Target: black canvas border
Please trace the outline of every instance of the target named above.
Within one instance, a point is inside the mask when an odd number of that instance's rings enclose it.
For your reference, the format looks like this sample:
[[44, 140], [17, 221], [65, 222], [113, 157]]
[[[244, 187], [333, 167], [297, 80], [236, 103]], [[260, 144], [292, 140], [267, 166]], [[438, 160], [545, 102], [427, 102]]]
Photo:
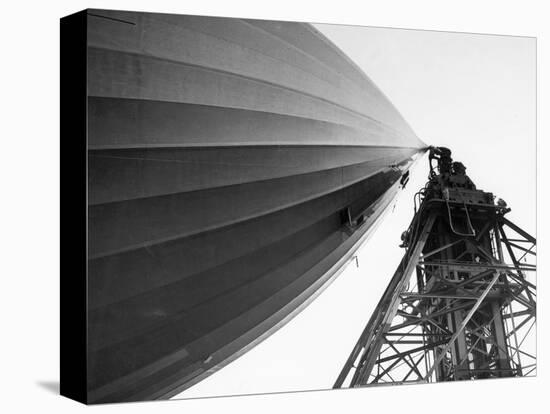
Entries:
[[87, 11], [84, 10], [60, 19], [60, 224], [60, 394], [83, 403], [87, 403]]

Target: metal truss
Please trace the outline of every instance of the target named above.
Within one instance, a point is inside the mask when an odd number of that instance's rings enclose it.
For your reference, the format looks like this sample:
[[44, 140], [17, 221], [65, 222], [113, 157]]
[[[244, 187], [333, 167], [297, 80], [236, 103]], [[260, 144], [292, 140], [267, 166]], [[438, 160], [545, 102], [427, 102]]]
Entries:
[[534, 284], [537, 240], [504, 217], [509, 210], [504, 203], [494, 203], [492, 194], [476, 190], [450, 188], [442, 192], [433, 186], [424, 188], [422, 203], [404, 237], [405, 255], [333, 387], [340, 388], [347, 382], [349, 387], [426, 382], [434, 382], [517, 376], [536, 375], [536, 289]]

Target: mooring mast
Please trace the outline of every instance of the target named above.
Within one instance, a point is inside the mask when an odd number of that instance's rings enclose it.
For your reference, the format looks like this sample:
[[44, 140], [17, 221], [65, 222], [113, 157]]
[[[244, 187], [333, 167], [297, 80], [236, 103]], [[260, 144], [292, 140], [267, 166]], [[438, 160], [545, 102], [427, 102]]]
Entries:
[[415, 196], [415, 214], [407, 231], [401, 236], [406, 253], [335, 383], [334, 388], [422, 382], [433, 382], [534, 375], [536, 368], [535, 341], [536, 305], [536, 288], [530, 279], [535, 277], [536, 239], [504, 217], [510, 210], [503, 200], [495, 200], [494, 194], [477, 189], [466, 173], [464, 164], [452, 161], [450, 149], [432, 147], [429, 154], [430, 170], [429, 181]]

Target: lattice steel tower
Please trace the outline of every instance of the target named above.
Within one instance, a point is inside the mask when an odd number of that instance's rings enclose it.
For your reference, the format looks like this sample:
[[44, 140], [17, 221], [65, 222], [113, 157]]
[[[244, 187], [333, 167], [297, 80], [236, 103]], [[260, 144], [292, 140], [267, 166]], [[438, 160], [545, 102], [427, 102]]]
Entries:
[[451, 151], [445, 148], [430, 148], [430, 172], [428, 184], [415, 195], [415, 216], [402, 238], [406, 253], [334, 385], [335, 388], [418, 382], [432, 382], [533, 375], [536, 370], [535, 340], [536, 306], [536, 289], [534, 284], [536, 255], [536, 239], [504, 217], [510, 210], [502, 200], [495, 201], [493, 194], [477, 189], [466, 173], [462, 163], [452, 161]]

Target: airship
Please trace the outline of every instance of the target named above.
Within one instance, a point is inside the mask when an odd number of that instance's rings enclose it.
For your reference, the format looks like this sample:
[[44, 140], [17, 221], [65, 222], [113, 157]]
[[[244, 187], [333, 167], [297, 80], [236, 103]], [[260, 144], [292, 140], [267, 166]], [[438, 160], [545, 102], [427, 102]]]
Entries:
[[310, 24], [289, 22], [89, 9], [87, 13], [88, 161], [88, 307], [87, 372], [88, 402], [96, 403], [170, 398], [219, 370], [285, 325], [338, 276], [407, 181], [408, 170], [425, 146], [387, 97], [351, 59]]

